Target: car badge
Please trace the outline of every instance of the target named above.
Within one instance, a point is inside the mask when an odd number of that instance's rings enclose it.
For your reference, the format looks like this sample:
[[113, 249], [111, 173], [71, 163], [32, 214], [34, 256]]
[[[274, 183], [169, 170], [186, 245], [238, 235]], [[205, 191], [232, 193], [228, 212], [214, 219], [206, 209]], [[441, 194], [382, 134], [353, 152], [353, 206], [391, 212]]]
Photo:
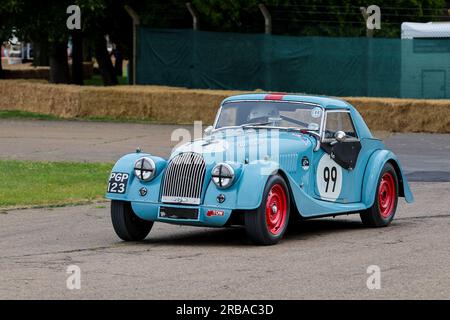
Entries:
[[307, 158], [309, 157], [304, 156], [302, 159], [301, 164], [304, 171], [305, 169], [305, 171], [309, 169], [310, 163], [309, 159]]
[[142, 197], [146, 196], [148, 192], [146, 188], [144, 187], [142, 187], [139, 191], [139, 192]]

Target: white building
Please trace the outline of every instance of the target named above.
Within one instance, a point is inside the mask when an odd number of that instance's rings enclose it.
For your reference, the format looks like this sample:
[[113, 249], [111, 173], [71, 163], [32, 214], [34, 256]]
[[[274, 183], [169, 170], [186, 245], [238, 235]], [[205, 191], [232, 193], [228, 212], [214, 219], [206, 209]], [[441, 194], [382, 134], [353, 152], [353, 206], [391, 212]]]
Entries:
[[431, 98], [450, 98], [450, 22], [434, 22], [424, 23], [404, 22], [401, 26], [402, 50], [402, 70], [401, 93], [402, 97]]

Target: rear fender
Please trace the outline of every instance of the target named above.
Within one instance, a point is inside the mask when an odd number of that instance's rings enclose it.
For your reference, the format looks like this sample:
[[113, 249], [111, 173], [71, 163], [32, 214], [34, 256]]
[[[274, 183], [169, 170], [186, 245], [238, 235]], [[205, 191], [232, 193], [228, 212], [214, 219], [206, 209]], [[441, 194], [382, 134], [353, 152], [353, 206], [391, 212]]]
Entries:
[[388, 162], [392, 164], [397, 174], [399, 185], [399, 196], [405, 198], [406, 202], [411, 203], [415, 200], [409, 186], [407, 179], [402, 169], [399, 161], [395, 154], [388, 150], [377, 150], [371, 155], [366, 168], [363, 180], [362, 201], [367, 207], [371, 207], [374, 203], [377, 190], [378, 182], [381, 172], [384, 166]]

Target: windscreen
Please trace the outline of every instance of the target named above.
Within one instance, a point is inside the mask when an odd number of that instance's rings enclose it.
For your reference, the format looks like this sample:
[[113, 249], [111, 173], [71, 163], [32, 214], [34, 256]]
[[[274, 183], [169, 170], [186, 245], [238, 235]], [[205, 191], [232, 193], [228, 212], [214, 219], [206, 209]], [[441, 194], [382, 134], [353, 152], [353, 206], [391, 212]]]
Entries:
[[269, 101], [237, 101], [225, 103], [222, 107], [216, 123], [215, 129], [227, 127], [243, 126], [248, 125], [262, 126], [266, 125], [270, 126], [295, 128], [319, 131], [323, 113], [322, 108], [310, 104], [289, 102]]

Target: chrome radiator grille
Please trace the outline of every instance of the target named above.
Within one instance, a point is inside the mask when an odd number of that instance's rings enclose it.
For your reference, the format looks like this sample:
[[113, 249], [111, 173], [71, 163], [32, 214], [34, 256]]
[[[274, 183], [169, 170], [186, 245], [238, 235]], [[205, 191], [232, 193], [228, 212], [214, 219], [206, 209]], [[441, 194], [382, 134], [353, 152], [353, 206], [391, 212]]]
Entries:
[[163, 184], [161, 201], [168, 203], [200, 204], [200, 202], [202, 187], [205, 175], [205, 163], [202, 156], [196, 153], [188, 152], [190, 153], [183, 153], [176, 156], [170, 161], [165, 172]]

